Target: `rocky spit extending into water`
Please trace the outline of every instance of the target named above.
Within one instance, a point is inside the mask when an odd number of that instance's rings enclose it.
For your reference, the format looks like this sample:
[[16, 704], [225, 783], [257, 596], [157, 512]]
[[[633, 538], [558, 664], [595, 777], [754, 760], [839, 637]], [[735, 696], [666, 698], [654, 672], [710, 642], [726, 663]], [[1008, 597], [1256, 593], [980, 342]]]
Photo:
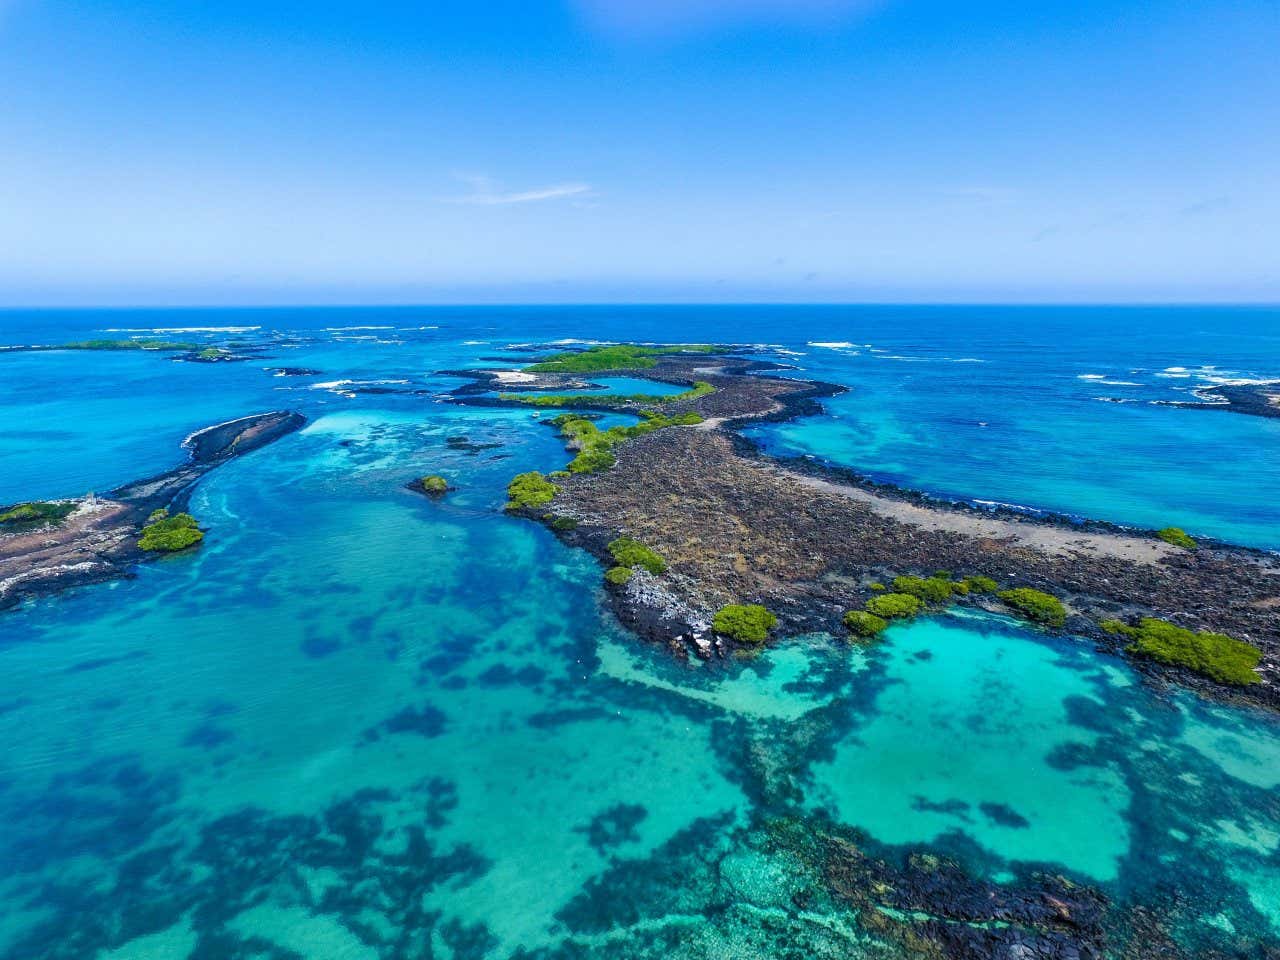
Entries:
[[[703, 423], [651, 432], [615, 448], [616, 464], [607, 470], [555, 478], [558, 493], [549, 505], [524, 511], [549, 525], [566, 542], [589, 550], [609, 565], [608, 543], [620, 535], [634, 537], [658, 552], [670, 565], [660, 576], [640, 570], [609, 592], [619, 619], [642, 636], [704, 658], [732, 655], [737, 645], [710, 630], [714, 612], [726, 603], [761, 603], [779, 616], [781, 633], [842, 632], [841, 616], [875, 595], [874, 587], [901, 575], [928, 577], [941, 570], [955, 577], [986, 576], [1006, 587], [1032, 587], [1058, 596], [1068, 608], [1064, 629], [1120, 654], [1129, 642], [1100, 629], [1101, 620], [1151, 617], [1244, 640], [1263, 650], [1259, 684], [1231, 688], [1180, 667], [1139, 659], [1134, 663], [1153, 678], [1175, 680], [1212, 696], [1280, 706], [1280, 560], [1273, 554], [1216, 543], [1183, 550], [1148, 532], [1105, 523], [948, 503], [885, 485], [806, 459], [779, 460], [765, 455], [735, 427], [822, 412], [817, 399], [842, 391], [841, 387], [768, 375], [776, 366], [726, 354], [664, 357], [653, 367], [626, 374], [670, 384], [711, 383], [715, 393], [662, 404], [662, 414], [698, 413]], [[478, 390], [581, 390], [582, 379], [552, 374], [517, 381], [494, 371], [471, 371], [476, 383], [458, 391], [458, 401], [475, 404], [520, 403], [520, 398], [475, 397]], [[562, 408], [638, 412], [652, 403], [577, 396]], [[952, 601], [1005, 610], [992, 596], [975, 593]]]
[[17, 604], [24, 599], [46, 595], [72, 587], [128, 577], [133, 565], [153, 555], [137, 546], [141, 530], [153, 511], [161, 509], [181, 510], [193, 485], [210, 470], [236, 457], [266, 445], [302, 427], [305, 417], [285, 410], [248, 416], [197, 431], [183, 441], [190, 454], [186, 463], [157, 476], [127, 484], [102, 497], [90, 495], [68, 502], [74, 507], [65, 518], [54, 524], [38, 523], [0, 533], [0, 609]]

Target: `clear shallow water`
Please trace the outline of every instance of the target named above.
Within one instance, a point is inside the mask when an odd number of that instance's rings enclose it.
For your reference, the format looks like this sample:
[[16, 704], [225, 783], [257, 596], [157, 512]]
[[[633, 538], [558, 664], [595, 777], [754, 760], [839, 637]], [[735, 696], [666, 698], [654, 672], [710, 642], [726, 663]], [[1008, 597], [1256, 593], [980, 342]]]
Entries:
[[[975, 873], [1006, 883], [1041, 867], [1099, 885], [1115, 898], [1174, 903], [1167, 923], [1184, 944], [1259, 943], [1280, 939], [1280, 727], [1269, 715], [1153, 696], [1122, 663], [992, 618], [946, 617], [895, 629], [867, 654], [820, 636], [799, 638], [722, 671], [681, 665], [633, 641], [601, 611], [597, 566], [533, 526], [498, 513], [511, 474], [562, 465], [566, 454], [532, 412], [450, 407], [435, 396], [458, 382], [432, 372], [476, 362], [511, 340], [600, 335], [600, 314], [428, 313], [368, 311], [333, 322], [327, 312], [292, 320], [314, 338], [263, 364], [203, 366], [127, 354], [2, 355], [5, 420], [62, 434], [5, 441], [1, 499], [103, 488], [172, 465], [189, 429], [270, 406], [295, 406], [312, 418], [304, 431], [215, 471], [198, 488], [191, 507], [210, 531], [200, 553], [147, 566], [131, 581], [87, 589], [4, 615], [0, 646], [0, 903], [0, 955], [8, 957], [301, 957], [508, 956], [517, 950], [626, 956], [773, 956], [781, 939], [815, 955], [871, 955], [876, 944], [835, 904], [813, 901], [811, 921], [795, 922], [791, 894], [815, 881], [768, 837], [775, 818], [809, 815], [857, 828], [886, 856], [920, 848], [952, 854]], [[447, 475], [460, 489], [439, 504], [404, 491], [404, 482], [429, 471]], [[69, 330], [207, 323], [56, 317]], [[420, 394], [359, 394], [341, 381], [375, 382]], [[310, 377], [273, 377], [260, 366], [289, 364], [324, 371]], [[1248, 442], [1264, 442], [1267, 422], [1206, 413], [1253, 430]], [[1192, 479], [1185, 462], [1168, 458], [1144, 469]], [[1007, 471], [1038, 475], [1033, 457], [1010, 460]], [[704, 339], [725, 339], [711, 310]], [[1190, 412], [1151, 407], [1168, 424]], [[1229, 520], [1230, 503], [1215, 500], [1209, 513]], [[1236, 517], [1259, 540], [1271, 528]], [[323, 330], [366, 323], [393, 330]]]

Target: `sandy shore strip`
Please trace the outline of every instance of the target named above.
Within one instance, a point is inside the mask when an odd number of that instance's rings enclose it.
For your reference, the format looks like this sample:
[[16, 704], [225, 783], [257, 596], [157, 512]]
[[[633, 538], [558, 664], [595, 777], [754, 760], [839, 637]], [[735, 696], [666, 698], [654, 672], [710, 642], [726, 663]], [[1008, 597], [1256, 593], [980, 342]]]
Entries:
[[1163, 541], [1148, 537], [1096, 532], [1077, 531], [1066, 527], [1016, 522], [938, 507], [927, 507], [897, 499], [882, 497], [861, 488], [840, 484], [778, 468], [778, 474], [803, 486], [866, 504], [878, 515], [923, 529], [955, 533], [978, 539], [992, 540], [1066, 558], [1078, 554], [1107, 557], [1133, 562], [1153, 564], [1177, 552], [1177, 548]]

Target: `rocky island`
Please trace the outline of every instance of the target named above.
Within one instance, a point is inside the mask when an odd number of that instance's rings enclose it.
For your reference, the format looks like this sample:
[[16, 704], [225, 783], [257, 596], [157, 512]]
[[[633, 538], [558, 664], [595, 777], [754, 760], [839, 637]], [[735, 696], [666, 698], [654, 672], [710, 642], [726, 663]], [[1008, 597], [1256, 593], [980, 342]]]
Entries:
[[190, 516], [181, 512], [194, 484], [212, 469], [236, 457], [264, 446], [300, 428], [306, 419], [294, 412], [276, 411], [241, 418], [199, 430], [183, 441], [190, 455], [187, 462], [160, 475], [121, 486], [104, 497], [90, 495], [77, 499], [19, 504], [0, 511], [0, 538], [0, 609], [75, 586], [127, 577], [133, 565], [153, 555], [194, 546], [203, 537]]
[[[819, 630], [871, 638], [891, 620], [949, 604], [973, 605], [1030, 620], [1038, 626], [1092, 638], [1101, 648], [1131, 657], [1150, 677], [1181, 682], [1216, 697], [1280, 706], [1280, 560], [1263, 551], [1193, 541], [1179, 530], [1143, 531], [1104, 523], [941, 501], [808, 460], [783, 460], [766, 455], [737, 429], [745, 425], [822, 412], [817, 400], [844, 388], [770, 375], [778, 368], [734, 350], [700, 347], [639, 348], [640, 354], [598, 347], [560, 353], [520, 371], [474, 371], [476, 383], [503, 383], [505, 394], [477, 397], [474, 388], [458, 390], [457, 402], [552, 407], [570, 412], [549, 420], [576, 455], [565, 471], [523, 475], [513, 483], [511, 510], [548, 524], [557, 536], [598, 556], [608, 569], [609, 597], [620, 619], [638, 633], [680, 652], [707, 658], [730, 656], [761, 641], [715, 629], [716, 616], [730, 606], [762, 606], [785, 634]], [[614, 372], [687, 387], [687, 391], [662, 398], [581, 394], [583, 376]], [[661, 565], [619, 563], [616, 546], [622, 536], [648, 549]], [[601, 411], [634, 413], [638, 425], [598, 431], [589, 417]], [[533, 387], [574, 391], [561, 395], [518, 392]]]

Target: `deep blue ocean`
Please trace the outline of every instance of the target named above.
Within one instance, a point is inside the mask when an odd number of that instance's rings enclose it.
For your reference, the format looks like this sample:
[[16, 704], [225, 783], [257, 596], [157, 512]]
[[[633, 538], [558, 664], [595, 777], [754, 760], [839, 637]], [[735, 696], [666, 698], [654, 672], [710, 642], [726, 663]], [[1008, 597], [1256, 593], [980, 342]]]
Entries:
[[[1280, 727], [1271, 715], [1151, 692], [1125, 664], [1071, 638], [1050, 638], [998, 617], [946, 614], [894, 628], [869, 652], [824, 635], [789, 638], [752, 660], [714, 668], [680, 664], [620, 629], [603, 605], [597, 564], [500, 508], [512, 474], [563, 465], [564, 448], [532, 411], [452, 406], [445, 395], [463, 382], [439, 370], [527, 363], [510, 345], [599, 340], [757, 343], [791, 375], [848, 385], [818, 416], [750, 431], [771, 452], [816, 458], [951, 499], [1002, 503], [1280, 550], [1280, 421], [1169, 405], [1213, 384], [1280, 378], [1280, 308], [1190, 307], [549, 307], [0, 311], [0, 345], [56, 344], [110, 336], [263, 344], [268, 356], [243, 363], [178, 363], [157, 352], [0, 351], [0, 504], [102, 491], [175, 465], [192, 430], [254, 412], [289, 407], [309, 417], [304, 430], [216, 470], [199, 483], [190, 508], [209, 532], [199, 552], [144, 566], [132, 580], [80, 589], [0, 616], [0, 958], [384, 960], [415, 957], [771, 957], [802, 944], [803, 956], [888, 957], [892, 949], [829, 902], [796, 907], [807, 868], [767, 839], [779, 819], [826, 820], [861, 830], [877, 853], [940, 852], [999, 884], [1051, 870], [1128, 902], [1169, 904], [1164, 931], [1193, 955], [1210, 948], [1249, 954], [1280, 942]], [[446, 475], [459, 490], [437, 503], [403, 489], [424, 472]], [[282, 365], [319, 372], [280, 377]]]

